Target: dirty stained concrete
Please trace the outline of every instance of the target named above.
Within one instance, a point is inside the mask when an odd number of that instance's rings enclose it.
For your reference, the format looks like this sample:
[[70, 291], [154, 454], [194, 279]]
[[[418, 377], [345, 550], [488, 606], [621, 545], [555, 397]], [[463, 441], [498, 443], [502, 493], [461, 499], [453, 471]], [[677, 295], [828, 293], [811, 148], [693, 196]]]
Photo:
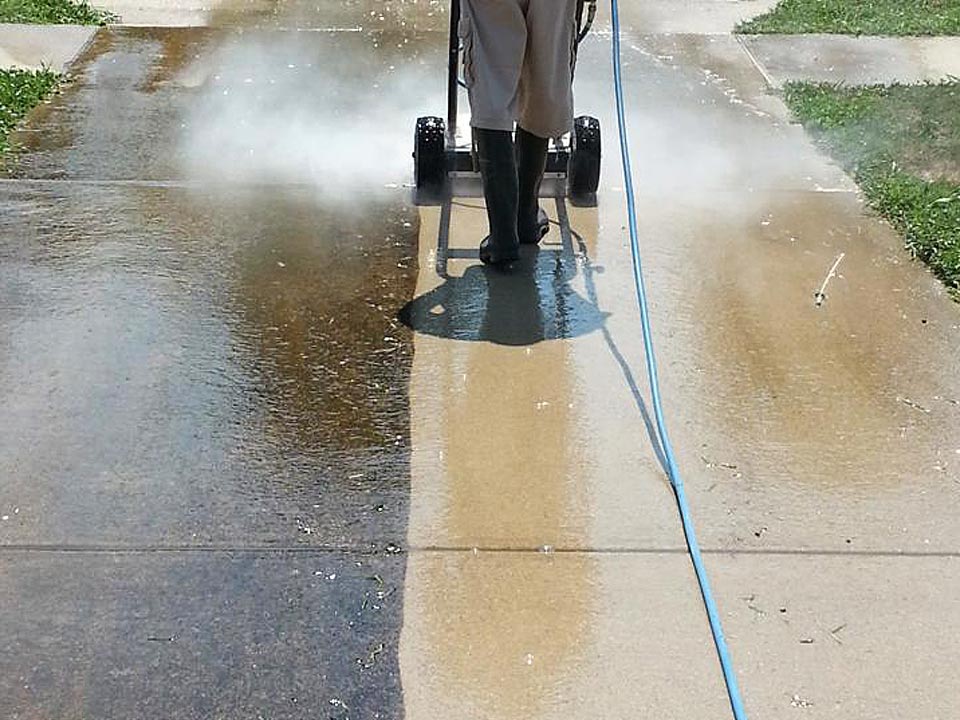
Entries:
[[[597, 209], [544, 201], [555, 224], [545, 243], [509, 278], [486, 272], [467, 257], [484, 230], [481, 201], [468, 191], [443, 208], [410, 203], [408, 147], [412, 116], [441, 111], [445, 19], [437, 2], [357, 4], [228, 6], [209, 29], [104, 29], [78, 62], [74, 81], [19, 137], [25, 148], [0, 185], [0, 390], [10, 423], [0, 442], [0, 624], [12, 650], [0, 662], [13, 717], [411, 717], [544, 718], [729, 716], [722, 682], [671, 495], [643, 418], [649, 414], [615, 150], [606, 37], [593, 37], [583, 49], [577, 83], [579, 109], [604, 122], [607, 154]], [[670, 423], [750, 717], [937, 718], [958, 715], [952, 677], [960, 624], [957, 516], [960, 458], [959, 311], [938, 284], [903, 252], [894, 233], [865, 210], [848, 178], [813, 150], [735, 37], [662, 33], [631, 14], [625, 66], [640, 197], [640, 229]], [[845, 256], [820, 308], [813, 297], [840, 253]], [[290, 32], [301, 22], [329, 32]]]

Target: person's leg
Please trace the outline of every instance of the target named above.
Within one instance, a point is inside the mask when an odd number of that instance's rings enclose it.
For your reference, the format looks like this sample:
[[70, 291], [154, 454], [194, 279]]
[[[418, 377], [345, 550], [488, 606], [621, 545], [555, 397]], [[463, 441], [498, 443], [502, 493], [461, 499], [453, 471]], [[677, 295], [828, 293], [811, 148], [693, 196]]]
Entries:
[[517, 151], [519, 170], [519, 207], [518, 222], [520, 243], [536, 244], [550, 228], [545, 213], [539, 208], [539, 191], [546, 165], [549, 139], [562, 136], [572, 129], [573, 107], [572, 82], [575, 47], [576, 0], [530, 0], [527, 10], [528, 45], [518, 90], [519, 124], [517, 135]]
[[517, 220], [518, 214], [518, 178], [512, 132], [477, 128], [475, 132], [477, 143], [477, 151], [484, 193], [490, 233], [480, 246], [480, 259], [487, 264], [500, 265], [516, 261], [519, 256], [519, 244]]
[[512, 131], [518, 115], [518, 92], [527, 44], [527, 25], [524, 12], [527, 0], [462, 0], [462, 13], [459, 31], [464, 47], [464, 74], [470, 102], [472, 128]]
[[541, 138], [556, 138], [572, 131], [573, 111], [573, 97], [572, 86], [575, 49], [576, 0], [530, 0], [526, 15], [528, 42], [519, 85], [519, 124], [526, 131]]
[[516, 150], [519, 182], [518, 187], [519, 192], [517, 221], [519, 241], [522, 244], [537, 244], [549, 229], [549, 221], [539, 205], [540, 188], [546, 166], [549, 142], [547, 138], [542, 138], [527, 131], [519, 126], [516, 133]]
[[460, 31], [464, 44], [464, 61], [471, 108], [471, 122], [477, 142], [477, 151], [490, 229], [490, 233], [480, 246], [480, 258], [486, 263], [498, 265], [511, 262], [519, 257], [519, 241], [517, 231], [518, 184], [517, 167], [512, 133], [517, 113], [518, 89], [527, 41], [527, 29], [523, 11], [526, 0], [463, 0], [463, 15]]

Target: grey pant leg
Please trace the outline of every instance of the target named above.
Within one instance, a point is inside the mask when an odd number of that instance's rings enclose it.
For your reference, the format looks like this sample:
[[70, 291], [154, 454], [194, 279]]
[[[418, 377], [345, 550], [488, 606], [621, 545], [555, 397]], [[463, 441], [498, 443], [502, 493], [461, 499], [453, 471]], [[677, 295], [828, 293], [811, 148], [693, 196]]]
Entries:
[[519, 87], [524, 58], [527, 46], [527, 27], [524, 10], [529, 0], [462, 0], [463, 12], [460, 27], [460, 35], [464, 42], [465, 72], [472, 114], [471, 125], [477, 128], [512, 131], [518, 115]]
[[573, 110], [572, 80], [574, 57], [576, 0], [463, 0], [463, 9], [460, 30], [465, 50], [465, 70], [471, 106], [473, 127], [496, 130], [513, 130], [515, 121], [530, 132], [541, 137], [558, 137], [572, 130]]
[[558, 137], [571, 131], [574, 111], [572, 86], [575, 57], [576, 23], [576, 0], [529, 0], [526, 19], [528, 33], [527, 46], [518, 92], [518, 121], [524, 129], [541, 137]]

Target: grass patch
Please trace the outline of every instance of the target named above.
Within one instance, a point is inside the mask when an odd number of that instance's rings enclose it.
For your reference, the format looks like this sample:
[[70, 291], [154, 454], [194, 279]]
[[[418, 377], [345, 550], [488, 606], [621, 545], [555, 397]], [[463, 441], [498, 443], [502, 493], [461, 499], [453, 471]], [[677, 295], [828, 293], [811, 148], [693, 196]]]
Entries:
[[48, 70], [31, 71], [11, 69], [12, 70], [0, 70], [0, 152], [4, 153], [10, 148], [8, 134], [26, 115], [29, 111], [52, 93], [58, 83], [59, 77], [56, 73]]
[[956, 294], [960, 293], [960, 80], [946, 83], [911, 86], [898, 85], [851, 88], [829, 84], [791, 83], [785, 87], [785, 99], [795, 115], [824, 147], [855, 177], [872, 207], [891, 222], [905, 237], [908, 250], [928, 264], [939, 278]]
[[895, 36], [908, 35], [960, 35], [960, 0], [783, 0], [772, 11], [737, 26], [737, 32], [752, 34], [779, 33], [789, 34], [822, 33]]
[[118, 19], [113, 14], [93, 7], [84, 0], [0, 0], [0, 22], [7, 23], [101, 25]]

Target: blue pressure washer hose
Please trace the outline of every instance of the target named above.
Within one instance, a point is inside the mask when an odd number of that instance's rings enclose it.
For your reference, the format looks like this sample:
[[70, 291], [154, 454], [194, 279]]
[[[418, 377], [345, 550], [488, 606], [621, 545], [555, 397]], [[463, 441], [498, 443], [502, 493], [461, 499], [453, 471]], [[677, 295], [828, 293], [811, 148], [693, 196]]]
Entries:
[[665, 422], [644, 277], [642, 271], [636, 216], [637, 212], [626, 124], [622, 75], [621, 36], [618, 0], [611, 0], [613, 34], [613, 65], [620, 143], [627, 203], [630, 241], [636, 290], [640, 313], [648, 377], [658, 436], [666, 463], [669, 478], [675, 494], [690, 555], [695, 571], [722, 669], [732, 711], [736, 720], [747, 720], [732, 662], [723, 631], [718, 611], [703, 562], [683, 484]]

